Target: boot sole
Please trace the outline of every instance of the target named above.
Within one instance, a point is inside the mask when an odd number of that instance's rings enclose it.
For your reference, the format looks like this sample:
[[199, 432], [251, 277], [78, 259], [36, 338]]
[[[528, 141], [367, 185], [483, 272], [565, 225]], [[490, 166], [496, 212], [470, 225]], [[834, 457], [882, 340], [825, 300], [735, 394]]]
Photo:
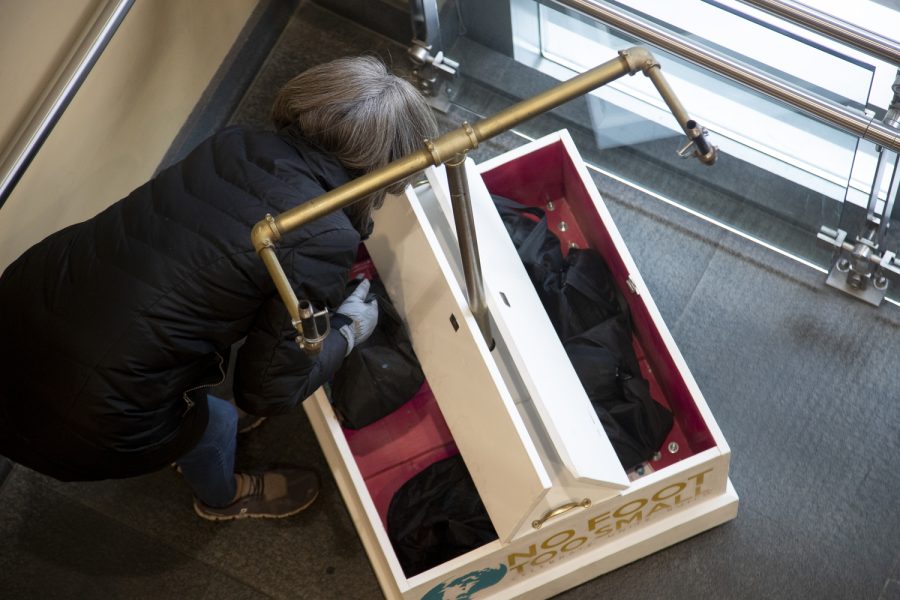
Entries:
[[283, 519], [298, 514], [310, 506], [318, 498], [319, 492], [317, 489], [316, 494], [308, 501], [301, 506], [289, 512], [276, 514], [266, 513], [256, 513], [244, 512], [231, 515], [218, 515], [203, 511], [199, 506], [195, 499], [193, 506], [196, 514], [203, 519], [211, 521], [226, 521], [246, 519]]

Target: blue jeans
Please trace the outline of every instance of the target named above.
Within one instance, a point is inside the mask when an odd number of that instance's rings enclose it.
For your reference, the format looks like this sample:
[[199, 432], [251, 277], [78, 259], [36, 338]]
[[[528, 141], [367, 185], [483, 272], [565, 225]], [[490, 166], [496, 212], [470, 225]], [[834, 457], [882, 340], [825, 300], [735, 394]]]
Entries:
[[223, 507], [231, 503], [236, 492], [234, 469], [238, 418], [235, 406], [226, 400], [208, 395], [209, 419], [205, 432], [194, 448], [179, 458], [176, 462], [180, 467], [184, 478], [192, 489], [196, 497], [203, 503], [212, 507]]

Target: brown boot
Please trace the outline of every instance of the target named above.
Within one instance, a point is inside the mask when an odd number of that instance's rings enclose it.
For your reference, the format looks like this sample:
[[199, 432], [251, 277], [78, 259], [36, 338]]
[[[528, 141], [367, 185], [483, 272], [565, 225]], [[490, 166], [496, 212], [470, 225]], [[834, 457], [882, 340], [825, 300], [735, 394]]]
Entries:
[[220, 508], [207, 506], [195, 498], [194, 503], [195, 512], [202, 518], [215, 521], [249, 518], [282, 518], [297, 514], [312, 504], [319, 492], [318, 475], [313, 470], [298, 468], [278, 468], [259, 474], [236, 474], [238, 488], [235, 499], [231, 504]]

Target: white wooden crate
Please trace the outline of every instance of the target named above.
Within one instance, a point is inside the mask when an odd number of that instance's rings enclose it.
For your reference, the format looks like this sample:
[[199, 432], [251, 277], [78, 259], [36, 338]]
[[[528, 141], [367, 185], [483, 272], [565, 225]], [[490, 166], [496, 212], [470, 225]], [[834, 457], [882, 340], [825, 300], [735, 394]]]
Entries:
[[[561, 131], [479, 165], [467, 163], [487, 300], [497, 347], [490, 352], [466, 304], [461, 266], [443, 169], [428, 169], [428, 183], [389, 199], [376, 214], [376, 228], [366, 247], [395, 305], [408, 324], [413, 344], [443, 418], [481, 496], [500, 539], [413, 577], [405, 576], [385, 531], [382, 480], [366, 475], [359, 466], [377, 454], [378, 436], [368, 436], [364, 453], [339, 426], [323, 389], [305, 402], [306, 409], [387, 598], [545, 598], [730, 519], [736, 516], [738, 499], [728, 480], [729, 449], [567, 132]], [[636, 340], [654, 396], [672, 408], [677, 423], [659, 456], [638, 475], [623, 470], [573, 370], [490, 199], [490, 192], [553, 209], [546, 214], [564, 243], [592, 247], [602, 254], [630, 305]], [[579, 503], [536, 529], [532, 523], [556, 508]], [[430, 422], [416, 439], [427, 440]], [[385, 448], [397, 431], [385, 432]]]

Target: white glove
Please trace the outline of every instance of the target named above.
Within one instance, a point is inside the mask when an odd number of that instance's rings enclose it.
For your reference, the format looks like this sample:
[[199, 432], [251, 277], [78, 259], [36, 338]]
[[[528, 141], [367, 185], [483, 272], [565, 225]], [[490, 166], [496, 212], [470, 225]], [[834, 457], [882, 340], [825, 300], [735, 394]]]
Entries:
[[368, 279], [363, 279], [356, 288], [341, 305], [336, 312], [350, 318], [352, 322], [341, 327], [339, 331], [347, 341], [347, 348], [345, 356], [349, 354], [355, 346], [368, 339], [376, 327], [378, 320], [378, 305], [375, 299], [366, 302], [366, 297], [370, 288], [370, 283]]

